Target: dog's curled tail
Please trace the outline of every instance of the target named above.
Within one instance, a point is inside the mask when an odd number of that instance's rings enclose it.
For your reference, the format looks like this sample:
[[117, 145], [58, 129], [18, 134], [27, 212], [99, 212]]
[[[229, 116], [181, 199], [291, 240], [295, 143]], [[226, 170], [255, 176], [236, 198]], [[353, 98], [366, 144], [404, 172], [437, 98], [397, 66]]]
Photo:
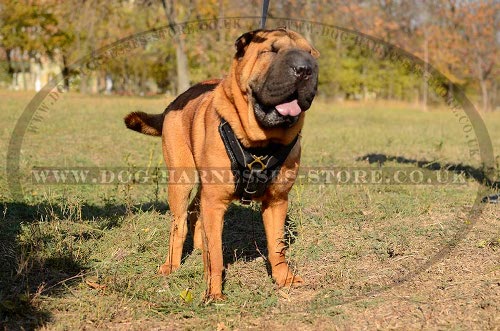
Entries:
[[127, 115], [124, 119], [126, 126], [130, 129], [145, 134], [155, 136], [162, 136], [162, 130], [164, 117], [164, 113], [151, 115], [143, 112], [138, 112], [133, 112]]

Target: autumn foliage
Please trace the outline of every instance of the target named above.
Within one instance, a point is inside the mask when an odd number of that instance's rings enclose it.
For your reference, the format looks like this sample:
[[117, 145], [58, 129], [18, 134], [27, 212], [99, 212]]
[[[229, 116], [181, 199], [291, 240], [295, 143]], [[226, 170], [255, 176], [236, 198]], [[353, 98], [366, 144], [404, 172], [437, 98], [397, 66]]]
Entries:
[[[228, 68], [234, 39], [244, 31], [258, 27], [261, 1], [236, 2], [225, 0], [160, 1], [146, 0], [110, 2], [101, 0], [82, 1], [14, 1], [0, 0], [0, 76], [1, 86], [13, 88], [15, 78], [19, 88], [28, 86], [26, 75], [34, 63], [41, 66], [56, 65], [65, 78], [63, 82], [67, 89], [90, 93], [100, 93], [106, 89], [106, 79], [113, 82], [111, 92], [125, 94], [179, 93], [179, 88], [210, 77], [220, 77]], [[441, 0], [435, 1], [358, 0], [354, 1], [332, 0], [293, 0], [287, 2], [271, 1], [269, 13], [268, 28], [286, 21], [282, 18], [297, 19], [291, 28], [302, 27], [301, 33], [310, 38], [321, 52], [320, 94], [338, 99], [364, 99], [368, 98], [404, 100], [428, 105], [437, 99], [422, 80], [390, 61], [376, 59], [361, 50], [320, 34], [321, 25], [307, 23], [313, 22], [355, 30], [400, 47], [433, 66], [448, 78], [451, 84], [463, 89], [485, 112], [499, 107], [498, 91], [500, 87], [498, 58], [500, 42], [498, 33], [500, 2], [492, 0], [480, 1]], [[195, 22], [199, 27], [191, 32], [176, 34], [165, 42], [148, 42], [141, 48], [106, 64], [91, 76], [68, 79], [73, 73], [71, 65], [83, 57], [96, 52], [102, 47], [134, 34], [171, 25], [172, 33], [183, 22]], [[228, 26], [200, 27], [204, 20], [230, 17], [255, 17], [231, 21]]]

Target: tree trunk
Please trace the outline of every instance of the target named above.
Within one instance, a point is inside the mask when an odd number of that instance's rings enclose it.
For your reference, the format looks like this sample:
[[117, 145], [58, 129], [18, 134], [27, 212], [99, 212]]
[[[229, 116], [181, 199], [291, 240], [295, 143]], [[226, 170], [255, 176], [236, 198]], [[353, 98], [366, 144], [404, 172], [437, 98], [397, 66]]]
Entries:
[[20, 57], [21, 70], [23, 86], [24, 91], [27, 91], [28, 89], [26, 77], [26, 70], [23, 51], [21, 51], [20, 54], [21, 54]]
[[87, 94], [88, 90], [88, 79], [89, 75], [84, 75], [82, 74], [80, 78], [80, 93], [85, 94]]
[[180, 35], [176, 33], [175, 28], [175, 23], [176, 25], [174, 6], [173, 0], [162, 0], [163, 7], [165, 12], [168, 23], [172, 32], [174, 45], [176, 52], [177, 86], [177, 94], [178, 94], [188, 89], [190, 84], [188, 61], [187, 55], [186, 55], [184, 39]]
[[16, 69], [14, 67], [12, 62], [11, 51], [13, 50], [9, 49], [7, 49], [5, 50], [6, 54], [6, 58], [8, 65], [8, 74], [11, 76], [12, 80], [12, 87], [16, 89], [18, 88], [18, 73]]
[[489, 107], [489, 95], [487, 86], [487, 82], [484, 80], [480, 80], [480, 84], [482, 96], [482, 109], [484, 112], [488, 112], [490, 110]]
[[185, 52], [185, 47], [183, 39], [178, 37], [178, 41], [176, 44], [176, 49], [177, 71], [177, 82], [178, 80], [177, 89], [177, 94], [178, 94], [186, 90], [190, 87], [189, 71], [188, 66], [188, 61], [187, 56]]
[[70, 83], [69, 74], [70, 74], [66, 56], [64, 54], [62, 57], [63, 65], [62, 72], [64, 85], [65, 91], [69, 91], [70, 87]]
[[[218, 5], [218, 19], [221, 20], [223, 19], [225, 15], [224, 12], [224, 2], [223, 0], [219, 0]], [[221, 43], [225, 41], [225, 30], [224, 28], [220, 28], [219, 30], [218, 28], [218, 42]]]
[[422, 110], [426, 112], [428, 110], [427, 106], [428, 102], [428, 82], [426, 77], [428, 77], [428, 63], [429, 59], [428, 44], [428, 32], [426, 27], [424, 33], [425, 38], [424, 43], [424, 74], [422, 82], [423, 95], [422, 102]]
[[12, 64], [11, 53], [12, 50], [10, 49], [5, 49], [7, 63], [8, 65], [8, 73], [9, 75], [13, 75], [14, 73], [15, 72]]
[[[498, 85], [497, 81], [494, 81], [493, 86], [491, 90], [490, 97], [490, 107], [492, 111], [496, 111], [497, 110], [499, 105], [497, 100], [498, 96]], [[500, 169], [499, 167], [498, 169]]]
[[307, 22], [304, 22], [304, 27], [303, 34], [305, 38], [305, 39], [312, 43], [313, 42], [312, 37], [311, 30], [309, 25], [312, 17], [313, 16], [312, 9], [311, 1], [307, 0], [303, 3], [303, 7], [305, 12], [305, 18]]

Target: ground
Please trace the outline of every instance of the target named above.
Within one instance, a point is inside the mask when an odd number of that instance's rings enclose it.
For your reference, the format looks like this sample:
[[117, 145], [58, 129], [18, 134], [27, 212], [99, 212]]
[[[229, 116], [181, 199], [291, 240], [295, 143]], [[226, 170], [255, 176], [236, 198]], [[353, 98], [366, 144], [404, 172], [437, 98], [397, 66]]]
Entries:
[[[318, 99], [307, 115], [306, 126], [302, 132], [304, 170], [316, 171], [320, 167], [365, 171], [399, 171], [408, 176], [413, 172], [434, 178], [438, 174], [450, 180], [432, 185], [425, 182], [345, 182], [334, 175], [328, 183], [317, 183], [309, 177], [298, 180], [291, 195], [287, 226], [288, 256], [295, 269], [308, 282], [302, 288], [277, 289], [267, 273], [265, 241], [258, 206], [244, 207], [236, 203], [227, 212], [224, 231], [225, 284], [226, 301], [206, 304], [202, 299], [205, 286], [200, 252], [186, 247], [186, 257], [181, 268], [169, 277], [157, 276], [157, 269], [165, 257], [171, 216], [166, 201], [166, 186], [153, 178], [149, 185], [134, 182], [99, 185], [49, 185], [38, 182], [31, 171], [35, 167], [95, 167], [126, 170], [137, 166], [154, 168], [163, 166], [159, 139], [138, 134], [124, 128], [122, 117], [131, 111], [161, 112], [167, 102], [164, 98], [100, 97], [65, 94], [44, 113], [37, 132], [27, 132], [23, 138], [19, 167], [24, 199], [12, 198], [5, 170], [0, 172], [0, 312], [0, 326], [7, 330], [35, 328], [45, 330], [83, 329], [207, 329], [228, 330], [239, 329], [312, 330], [413, 329], [494, 330], [500, 328], [500, 216], [498, 204], [478, 204], [476, 199], [484, 171], [478, 158], [470, 153], [463, 127], [451, 112], [438, 105], [426, 113], [411, 105], [392, 103], [336, 103]], [[5, 164], [8, 144], [15, 125], [33, 95], [28, 93], [0, 91], [3, 103], [0, 119], [0, 161]], [[498, 167], [500, 142], [500, 113], [482, 114], [491, 136]]]

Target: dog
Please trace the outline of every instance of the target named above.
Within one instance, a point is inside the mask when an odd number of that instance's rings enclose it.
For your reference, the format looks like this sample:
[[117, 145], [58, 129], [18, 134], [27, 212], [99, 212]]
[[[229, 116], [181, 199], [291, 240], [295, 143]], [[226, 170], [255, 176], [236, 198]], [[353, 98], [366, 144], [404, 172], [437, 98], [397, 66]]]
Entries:
[[[231, 169], [231, 180], [217, 185], [209, 185], [217, 179], [212, 171], [204, 173], [204, 181], [180, 180], [181, 173], [172, 171], [168, 180], [177, 183], [168, 187], [168, 202], [173, 216], [169, 240], [169, 251], [166, 261], [159, 269], [160, 274], [168, 275], [180, 267], [183, 246], [190, 225], [193, 231], [194, 245], [203, 251], [204, 275], [207, 283], [206, 300], [224, 300], [222, 291], [223, 272], [222, 235], [224, 213], [233, 199], [240, 199], [244, 203], [260, 200], [272, 277], [278, 286], [295, 286], [304, 283], [303, 279], [292, 272], [285, 258], [284, 227], [288, 204], [288, 194], [298, 173], [301, 149], [299, 135], [303, 126], [305, 115], [317, 93], [319, 52], [300, 34], [285, 28], [269, 30], [254, 30], [241, 35], [235, 42], [236, 51], [228, 75], [222, 79], [207, 80], [193, 86], [179, 96], [160, 114], [152, 115], [141, 112], [133, 112], [125, 117], [125, 123], [128, 128], [145, 134], [162, 137], [162, 148], [167, 169], [194, 169], [199, 172], [203, 169]], [[199, 184], [195, 198], [190, 202], [191, 191]]]

